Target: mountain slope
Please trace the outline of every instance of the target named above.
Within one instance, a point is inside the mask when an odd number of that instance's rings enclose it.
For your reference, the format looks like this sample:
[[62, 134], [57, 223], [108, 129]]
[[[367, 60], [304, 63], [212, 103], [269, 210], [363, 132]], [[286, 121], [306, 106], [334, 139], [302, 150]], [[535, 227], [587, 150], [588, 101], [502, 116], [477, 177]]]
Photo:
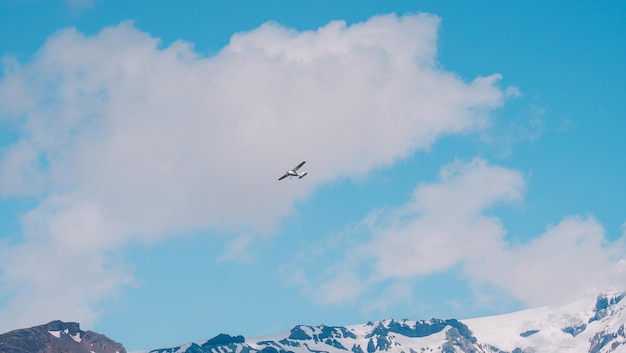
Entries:
[[505, 351], [511, 351], [517, 348], [539, 352], [587, 352], [591, 353], [626, 352], [624, 328], [626, 321], [624, 314], [626, 303], [623, 293], [612, 293], [598, 296], [595, 303], [583, 300], [558, 308], [545, 307], [492, 317], [464, 320], [466, 324], [470, 326], [477, 337]]
[[62, 352], [75, 353], [127, 353], [123, 345], [112, 340], [103, 335], [90, 331], [84, 331], [80, 330], [79, 324], [71, 322], [67, 323], [60, 321], [53, 321], [45, 325], [11, 331], [4, 334], [0, 335], [0, 353], [58, 353]]
[[189, 343], [181, 346], [145, 351], [152, 353], [290, 353], [373, 353], [377, 352], [402, 353], [440, 352], [447, 353], [549, 353], [553, 352], [592, 353], [626, 353], [626, 335], [624, 310], [626, 306], [623, 293], [599, 295], [596, 300], [585, 300], [561, 307], [544, 307], [504, 315], [465, 320], [386, 320], [351, 326], [296, 326], [291, 331], [273, 336], [246, 339], [242, 336], [232, 336], [221, 334], [207, 341]]

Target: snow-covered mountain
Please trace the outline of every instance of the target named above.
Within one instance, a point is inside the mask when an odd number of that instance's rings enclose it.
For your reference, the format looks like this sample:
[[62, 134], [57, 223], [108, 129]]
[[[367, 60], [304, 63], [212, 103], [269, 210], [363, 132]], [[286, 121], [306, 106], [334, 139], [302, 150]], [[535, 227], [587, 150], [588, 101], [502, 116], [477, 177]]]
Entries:
[[592, 353], [626, 353], [626, 322], [624, 292], [599, 295], [596, 300], [584, 300], [560, 307], [545, 307], [496, 316], [464, 320], [448, 320], [434, 319], [421, 321], [392, 319], [351, 326], [296, 326], [288, 332], [267, 337], [247, 338], [222, 334], [205, 341], [185, 344], [177, 347], [156, 349], [144, 352], [157, 353], [368, 353], [382, 352], [401, 353], [443, 352], [448, 353], [468, 352], [503, 353], [549, 353], [553, 352]]

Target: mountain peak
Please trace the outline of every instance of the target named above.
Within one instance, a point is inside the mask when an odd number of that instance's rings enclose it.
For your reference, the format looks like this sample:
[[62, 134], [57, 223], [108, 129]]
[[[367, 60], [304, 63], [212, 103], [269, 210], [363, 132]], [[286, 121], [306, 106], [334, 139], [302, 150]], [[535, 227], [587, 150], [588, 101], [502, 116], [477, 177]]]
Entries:
[[78, 323], [74, 322], [64, 322], [59, 320], [55, 320], [43, 325], [11, 331], [4, 334], [0, 335], [0, 352], [5, 353], [25, 353], [29, 352], [46, 353], [71, 352], [74, 353], [127, 353], [123, 345], [112, 340], [103, 335], [90, 331], [82, 331]]
[[79, 323], [75, 322], [64, 322], [59, 320], [55, 320], [43, 325], [48, 331], [53, 331], [65, 332], [70, 335], [74, 336], [81, 332]]

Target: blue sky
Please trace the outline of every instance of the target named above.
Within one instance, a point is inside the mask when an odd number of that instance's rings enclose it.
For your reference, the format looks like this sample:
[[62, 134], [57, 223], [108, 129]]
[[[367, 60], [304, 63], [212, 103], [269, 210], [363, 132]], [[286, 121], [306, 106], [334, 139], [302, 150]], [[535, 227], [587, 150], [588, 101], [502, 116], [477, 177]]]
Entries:
[[[0, 332], [56, 320], [75, 321], [125, 344], [129, 351], [175, 345], [224, 333], [254, 336], [285, 331], [297, 324], [348, 325], [386, 318], [465, 318], [502, 313], [566, 300], [611, 288], [624, 289], [626, 203], [625, 120], [626, 4], [608, 1], [566, 3], [483, 1], [478, 5], [460, 1], [229, 1], [10, 1], [0, 4], [0, 265]], [[301, 180], [275, 180], [303, 159], [308, 176]]]

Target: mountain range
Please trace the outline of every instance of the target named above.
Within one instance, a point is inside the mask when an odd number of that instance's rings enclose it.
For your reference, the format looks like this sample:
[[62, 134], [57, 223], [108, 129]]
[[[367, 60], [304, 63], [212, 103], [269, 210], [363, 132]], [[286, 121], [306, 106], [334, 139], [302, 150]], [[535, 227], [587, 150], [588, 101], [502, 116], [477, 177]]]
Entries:
[[[546, 306], [502, 315], [463, 320], [450, 319], [410, 320], [406, 319], [400, 320], [390, 319], [351, 326], [299, 325], [286, 332], [269, 336], [250, 338], [220, 334], [210, 339], [171, 347], [148, 350], [133, 353], [424, 353], [431, 352], [454, 353], [550, 353], [554, 352], [591, 353], [626, 353], [626, 317], [623, 312], [626, 307], [625, 293], [614, 292], [599, 295], [595, 300], [581, 300], [562, 306]], [[49, 324], [10, 332], [0, 336], [0, 353], [24, 353], [28, 352], [47, 353], [69, 352], [84, 353], [127, 353], [122, 345], [92, 331], [82, 332], [76, 323], [63, 323], [55, 320]]]

